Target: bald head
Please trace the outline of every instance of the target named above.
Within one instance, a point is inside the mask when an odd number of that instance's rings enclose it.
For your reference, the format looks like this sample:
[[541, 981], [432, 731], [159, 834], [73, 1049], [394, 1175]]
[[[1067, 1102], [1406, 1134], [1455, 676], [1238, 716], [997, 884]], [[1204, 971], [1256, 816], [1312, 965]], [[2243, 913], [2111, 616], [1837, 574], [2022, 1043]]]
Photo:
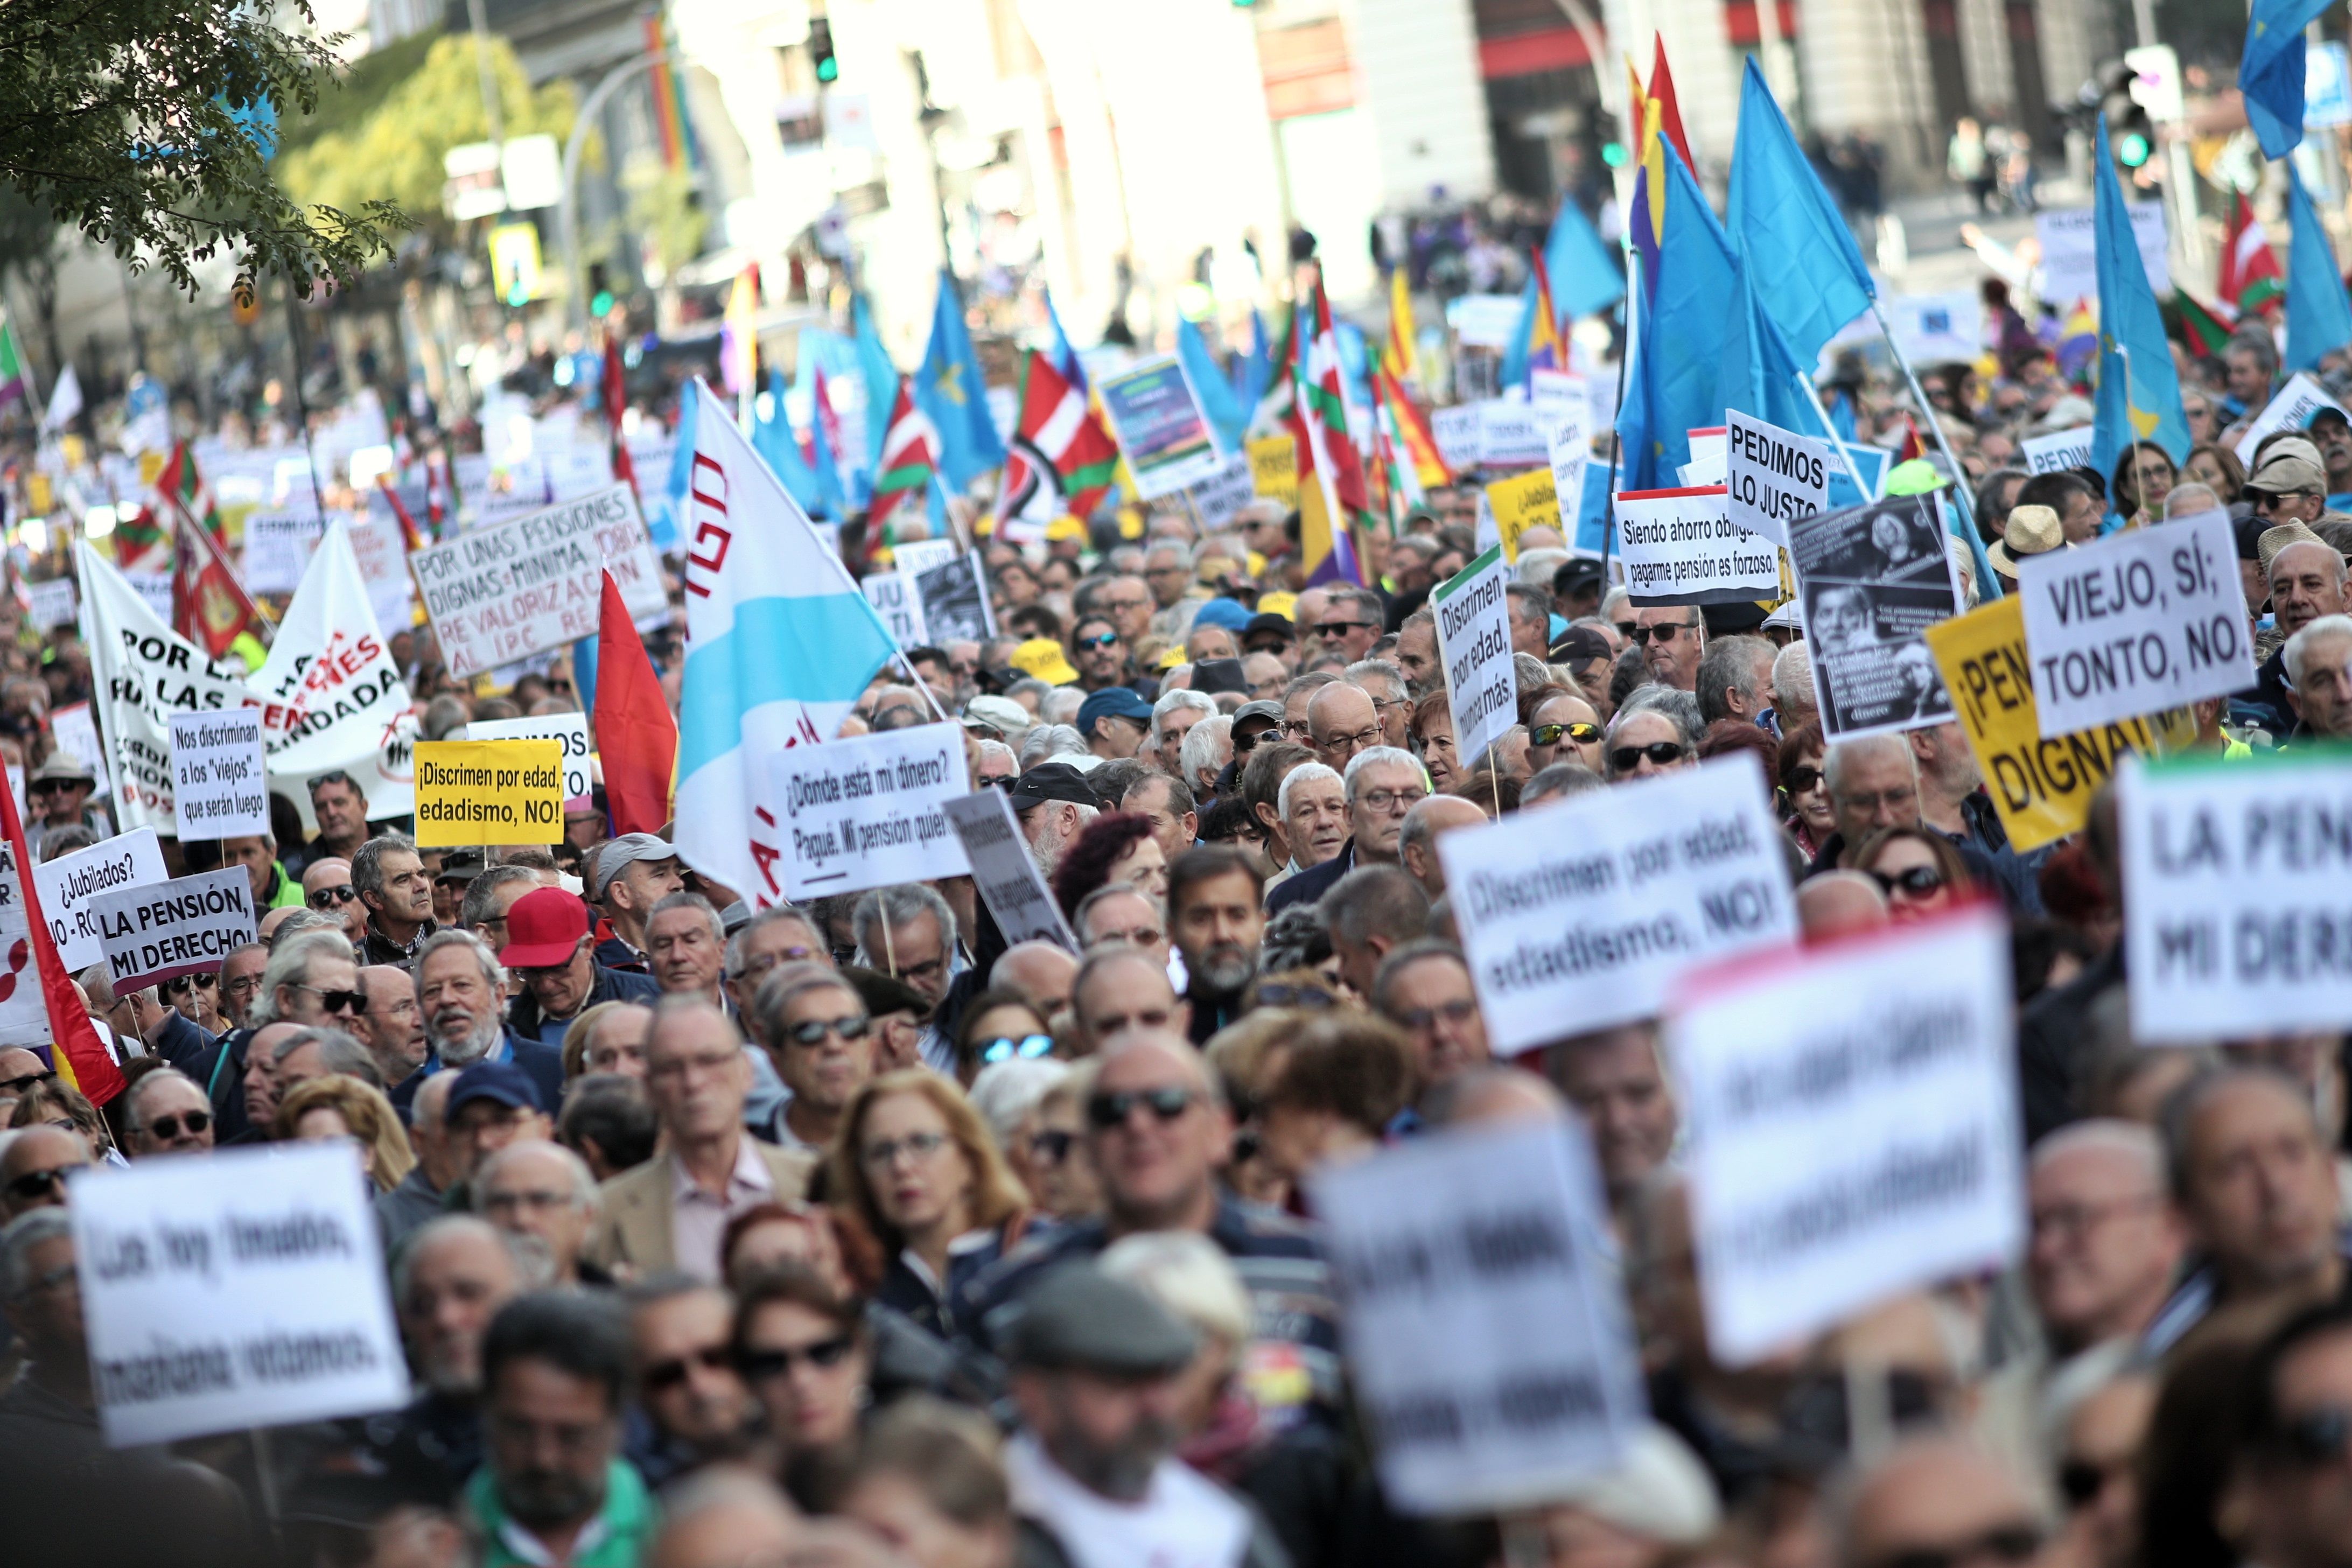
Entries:
[[1381, 743], [1377, 711], [1369, 694], [1357, 687], [1340, 681], [1317, 689], [1307, 705], [1309, 742], [1320, 761], [1344, 773], [1349, 759], [1368, 746]]
[[1966, 1551], [2000, 1532], [2019, 1531], [2021, 1539], [2038, 1539], [2042, 1532], [2030, 1501], [2006, 1470], [1978, 1451], [1956, 1442], [1938, 1440], [1909, 1444], [1897, 1448], [1866, 1474], [1853, 1493], [1843, 1536], [1842, 1568], [1874, 1568], [1915, 1553], [1948, 1553]]
[[1057, 944], [1044, 941], [1027, 941], [1010, 947], [997, 961], [990, 973], [991, 987], [1017, 991], [1043, 1017], [1050, 1019], [1069, 1004], [1072, 986], [1078, 972], [1078, 960]]
[[1811, 943], [1878, 929], [1889, 924], [1889, 907], [1884, 892], [1872, 879], [1859, 872], [1837, 870], [1811, 877], [1798, 886], [1796, 896], [1797, 909], [1804, 939]]
[[0, 1218], [10, 1219], [37, 1207], [65, 1205], [65, 1190], [61, 1182], [51, 1183], [43, 1191], [16, 1192], [14, 1185], [22, 1179], [47, 1173], [58, 1174], [85, 1168], [91, 1163], [91, 1150], [79, 1132], [51, 1126], [38, 1126], [21, 1131], [0, 1154]]
[[1090, 955], [1078, 971], [1071, 994], [1071, 1009], [1080, 1039], [1089, 1052], [1101, 1052], [1133, 1037], [1171, 1031], [1181, 1035], [1189, 1025], [1190, 1012], [1176, 997], [1165, 965], [1143, 951], [1129, 946], [1106, 947]]
[[1444, 874], [1436, 851], [1436, 841], [1454, 828], [1484, 824], [1487, 819], [1483, 809], [1469, 799], [1447, 795], [1431, 795], [1421, 799], [1409, 811], [1400, 832], [1399, 847], [1400, 862], [1433, 900], [1445, 891]]
[[1559, 1092], [1539, 1076], [1507, 1065], [1495, 1064], [1467, 1069], [1443, 1083], [1423, 1104], [1423, 1116], [1434, 1125], [1450, 1126], [1567, 1120], [1568, 1110]]

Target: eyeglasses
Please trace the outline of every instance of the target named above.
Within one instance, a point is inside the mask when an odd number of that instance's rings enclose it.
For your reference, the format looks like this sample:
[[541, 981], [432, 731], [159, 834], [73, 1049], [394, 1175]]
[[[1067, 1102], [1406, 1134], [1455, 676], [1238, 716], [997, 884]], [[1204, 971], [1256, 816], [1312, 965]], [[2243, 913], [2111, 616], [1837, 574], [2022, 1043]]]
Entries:
[[1909, 898], [1922, 898], [1932, 894], [1946, 886], [1944, 874], [1933, 866], [1916, 866], [1895, 873], [1869, 872], [1872, 878], [1888, 898], [1893, 899], [1898, 892]]
[[497, 1191], [485, 1194], [480, 1201], [484, 1211], [496, 1214], [511, 1214], [520, 1212], [546, 1213], [575, 1205], [578, 1201], [575, 1193], [524, 1190], [520, 1191]]
[[355, 1016], [364, 1015], [368, 999], [364, 992], [355, 990], [324, 989], [298, 983], [290, 983], [291, 988], [319, 995], [322, 1011], [331, 1013], [347, 1011]]
[[1158, 1122], [1171, 1123], [1185, 1113], [1196, 1098], [1194, 1092], [1180, 1086], [1137, 1091], [1112, 1091], [1095, 1094], [1089, 1099], [1087, 1109], [1089, 1124], [1098, 1131], [1109, 1131], [1125, 1126], [1138, 1105], [1147, 1109]]
[[1142, 598], [1111, 598], [1106, 597], [1097, 601], [1097, 607], [1102, 611], [1114, 614], [1138, 611], [1149, 607], [1149, 600]]
[[1811, 766], [1799, 766], [1790, 770], [1784, 786], [1789, 793], [1795, 795], [1810, 793], [1821, 784], [1825, 775], [1822, 769]]
[[1095, 649], [1107, 648], [1119, 643], [1121, 639], [1117, 632], [1107, 632], [1097, 637], [1076, 638], [1073, 646], [1079, 649]]
[[1341, 621], [1319, 622], [1314, 630], [1324, 636], [1342, 636], [1351, 632], [1379, 629], [1376, 623], [1362, 621]]
[[1992, 1528], [1974, 1538], [1947, 1544], [1925, 1544], [1896, 1549], [1874, 1560], [1868, 1568], [1959, 1568], [1965, 1564], [1990, 1560], [2006, 1563], [2022, 1563], [2033, 1558], [2042, 1550], [2042, 1533], [2031, 1523], [2021, 1522]]
[[1615, 747], [1608, 753], [1610, 768], [1618, 773], [1631, 772], [1644, 756], [1654, 765], [1664, 767], [1680, 760], [1685, 753], [1683, 746], [1675, 742], [1659, 742], [1642, 746]]
[[20, 1096], [34, 1086], [55, 1080], [57, 1075], [51, 1070], [41, 1070], [12, 1079], [0, 1079], [0, 1094], [12, 1094]]
[[1477, 1005], [1474, 999], [1464, 998], [1443, 1003], [1432, 1008], [1417, 1008], [1392, 1014], [1391, 1017], [1399, 1025], [1413, 1034], [1428, 1033], [1440, 1021], [1457, 1026], [1466, 1024], [1477, 1015]]
[[899, 1139], [881, 1141], [866, 1146], [860, 1153], [860, 1163], [872, 1170], [885, 1170], [894, 1165], [901, 1152], [919, 1163], [929, 1159], [946, 1146], [950, 1141], [945, 1133], [923, 1131], [910, 1133]]
[[30, 786], [30, 794], [37, 796], [67, 792], [77, 789], [89, 789], [95, 786], [88, 782], [78, 780], [51, 779], [37, 782]]
[[163, 983], [163, 989], [166, 994], [175, 996], [186, 994], [192, 990], [212, 991], [217, 984], [216, 976], [209, 973], [173, 978]]
[[730, 1370], [732, 1359], [727, 1347], [721, 1344], [699, 1348], [684, 1356], [648, 1364], [640, 1374], [641, 1386], [647, 1392], [659, 1393], [683, 1384], [696, 1367], [709, 1373]]
[[1276, 1007], [1325, 1008], [1338, 1005], [1338, 998], [1328, 990], [1318, 987], [1274, 983], [1261, 985], [1256, 994], [1259, 1005]]
[[1358, 799], [1375, 813], [1385, 813], [1401, 806], [1408, 810], [1415, 804], [1426, 797], [1427, 791], [1419, 788], [1395, 790], [1378, 788], [1367, 791]]
[[1528, 731], [1531, 743], [1546, 746], [1557, 745], [1564, 736], [1578, 744], [1589, 744], [1600, 739], [1602, 731], [1599, 726], [1591, 722], [1577, 721], [1566, 723], [1549, 723], [1534, 726]]
[[1665, 623], [1645, 626], [1636, 625], [1627, 629], [1627, 634], [1637, 646], [1645, 646], [1652, 642], [1671, 643], [1681, 630], [1696, 630], [1698, 622], [1683, 622], [1678, 623]]
[[1076, 1134], [1065, 1130], [1053, 1130], [1033, 1134], [1028, 1147], [1034, 1163], [1058, 1165], [1066, 1159], [1076, 1141]]
[[819, 1370], [829, 1370], [839, 1366], [854, 1347], [854, 1339], [846, 1334], [797, 1347], [747, 1348], [739, 1360], [740, 1370], [747, 1379], [764, 1382], [790, 1373], [795, 1364], [803, 1363]]
[[794, 1025], [785, 1031], [788, 1038], [802, 1047], [814, 1048], [830, 1034], [848, 1042], [864, 1038], [869, 1031], [870, 1020], [863, 1016], [831, 1020], [809, 1019]]
[[179, 1137], [183, 1130], [192, 1135], [201, 1135], [212, 1125], [212, 1117], [207, 1110], [193, 1110], [183, 1113], [168, 1113], [157, 1117], [148, 1124], [146, 1131], [154, 1138], [167, 1141]]
[[69, 1173], [82, 1168], [79, 1166], [65, 1166], [26, 1172], [9, 1182], [7, 1191], [15, 1197], [29, 1201], [49, 1197], [61, 1186]]
[[1317, 743], [1318, 748], [1335, 750], [1345, 748], [1351, 750], [1361, 750], [1380, 742], [1381, 731], [1375, 725], [1352, 733], [1328, 736]]
[[1054, 1047], [1054, 1037], [1048, 1034], [1031, 1034], [1024, 1037], [997, 1037], [986, 1042], [980, 1050], [980, 1058], [986, 1063], [997, 1063], [1015, 1058], [1034, 1059], [1049, 1056]]
[[306, 904], [315, 910], [326, 910], [331, 905], [346, 903], [354, 900], [358, 896], [353, 886], [348, 883], [320, 888], [306, 896]]

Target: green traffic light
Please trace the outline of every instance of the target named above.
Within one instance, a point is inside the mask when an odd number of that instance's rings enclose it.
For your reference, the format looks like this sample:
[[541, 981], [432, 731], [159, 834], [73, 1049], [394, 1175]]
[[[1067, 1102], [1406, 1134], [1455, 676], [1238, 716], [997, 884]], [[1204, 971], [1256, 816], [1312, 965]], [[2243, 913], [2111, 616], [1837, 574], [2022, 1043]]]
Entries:
[[591, 302], [592, 318], [601, 319], [610, 313], [615, 302], [614, 295], [607, 289], [593, 295]]
[[1612, 140], [1602, 143], [1600, 153], [1602, 161], [1607, 167], [1615, 168], [1623, 166], [1629, 159], [1629, 150], [1623, 143]]
[[2153, 151], [2148, 137], [2137, 132], [2129, 132], [2121, 137], [2116, 144], [2116, 156], [2124, 166], [2136, 169], [2147, 163]]
[[816, 62], [815, 74], [820, 82], [829, 83], [837, 80], [839, 73], [838, 59], [833, 57], [827, 57]]

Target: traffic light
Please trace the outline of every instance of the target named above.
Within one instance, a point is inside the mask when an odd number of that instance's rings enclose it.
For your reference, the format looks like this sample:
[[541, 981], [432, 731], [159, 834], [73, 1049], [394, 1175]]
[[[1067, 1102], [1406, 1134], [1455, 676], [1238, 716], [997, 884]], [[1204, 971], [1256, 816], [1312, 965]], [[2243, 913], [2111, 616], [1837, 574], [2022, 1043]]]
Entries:
[[839, 79], [839, 64], [835, 51], [829, 19], [823, 16], [810, 18], [808, 40], [809, 55], [816, 79], [820, 84], [831, 84]]
[[2156, 143], [2154, 126], [2147, 110], [2131, 91], [2138, 75], [2130, 65], [2120, 66], [2109, 77], [2098, 108], [2107, 122], [2110, 148], [2118, 163], [2126, 171], [2136, 171], [2146, 165], [2152, 158]]
[[593, 319], [601, 320], [611, 311], [614, 304], [614, 296], [610, 287], [608, 269], [604, 263], [595, 262], [590, 264], [588, 282], [590, 296], [589, 308]]
[[1630, 158], [1630, 150], [1623, 142], [1612, 139], [1603, 142], [1601, 146], [1600, 155], [1605, 166], [1613, 169], [1624, 166]]

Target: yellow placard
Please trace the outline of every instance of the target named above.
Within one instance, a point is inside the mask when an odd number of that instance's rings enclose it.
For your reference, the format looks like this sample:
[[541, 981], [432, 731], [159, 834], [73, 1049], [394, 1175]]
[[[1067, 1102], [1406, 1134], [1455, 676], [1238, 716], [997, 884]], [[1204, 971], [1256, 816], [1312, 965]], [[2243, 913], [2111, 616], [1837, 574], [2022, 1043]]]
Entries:
[[141, 453], [139, 459], [140, 480], [142, 487], [152, 487], [160, 476], [166, 459], [166, 454], [157, 451], [151, 450]]
[[27, 477], [28, 510], [32, 515], [44, 515], [53, 509], [55, 502], [51, 481], [46, 474], [36, 472]]
[[415, 748], [415, 792], [416, 843], [426, 847], [554, 844], [564, 837], [562, 742], [553, 739], [495, 741], [418, 742]]
[[1269, 437], [1245, 443], [1252, 469], [1254, 493], [1290, 507], [1297, 505], [1298, 487], [1297, 456], [1294, 439], [1286, 434]]
[[1548, 468], [1533, 469], [1487, 484], [1485, 488], [1507, 560], [1517, 563], [1519, 538], [1529, 527], [1547, 526], [1558, 531], [1561, 529], [1561, 511], [1552, 472]]
[[1924, 633], [2013, 849], [2029, 853], [2084, 826], [2094, 794], [2114, 775], [2120, 757], [2131, 752], [2153, 756], [2193, 740], [2194, 723], [2184, 709], [2043, 740], [2031, 682], [2021, 597], [2012, 595], [1967, 615], [1929, 626]]
[[69, 471], [81, 469], [87, 462], [87, 446], [83, 438], [76, 434], [68, 433], [61, 436], [59, 443], [60, 451], [65, 466]]

